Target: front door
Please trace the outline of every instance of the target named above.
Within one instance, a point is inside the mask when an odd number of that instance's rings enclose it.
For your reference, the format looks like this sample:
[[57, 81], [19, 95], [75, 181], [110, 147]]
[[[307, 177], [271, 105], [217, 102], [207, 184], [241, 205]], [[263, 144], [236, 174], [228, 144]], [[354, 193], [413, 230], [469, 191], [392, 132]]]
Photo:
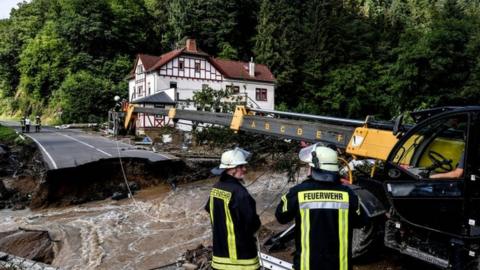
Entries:
[[473, 134], [471, 142], [472, 148], [471, 146], [472, 151], [469, 154], [470, 160], [469, 164], [470, 170], [466, 170], [472, 172], [468, 175], [467, 173], [466, 180], [466, 199], [467, 197], [466, 210], [467, 214], [465, 223], [468, 224], [469, 232], [470, 236], [476, 237], [477, 239], [480, 238], [480, 113], [477, 113], [472, 116], [472, 122], [475, 123], [473, 126], [474, 131], [471, 133]]
[[406, 134], [397, 144], [392, 151], [386, 163], [386, 171], [389, 180], [385, 182], [387, 194], [397, 214], [405, 221], [414, 225], [445, 232], [457, 234], [464, 233], [464, 186], [466, 174], [467, 154], [466, 147], [468, 143], [466, 139], [469, 131], [469, 113], [457, 113], [434, 117], [427, 123], [421, 123]]

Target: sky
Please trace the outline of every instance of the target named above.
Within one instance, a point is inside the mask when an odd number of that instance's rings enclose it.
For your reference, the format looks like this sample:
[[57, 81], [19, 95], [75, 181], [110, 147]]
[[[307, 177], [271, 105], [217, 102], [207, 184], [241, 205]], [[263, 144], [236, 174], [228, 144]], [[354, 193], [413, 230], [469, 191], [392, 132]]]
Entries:
[[10, 12], [12, 8], [17, 7], [17, 4], [23, 1], [24, 0], [0, 0], [0, 19], [4, 19], [9, 17], [10, 16]]

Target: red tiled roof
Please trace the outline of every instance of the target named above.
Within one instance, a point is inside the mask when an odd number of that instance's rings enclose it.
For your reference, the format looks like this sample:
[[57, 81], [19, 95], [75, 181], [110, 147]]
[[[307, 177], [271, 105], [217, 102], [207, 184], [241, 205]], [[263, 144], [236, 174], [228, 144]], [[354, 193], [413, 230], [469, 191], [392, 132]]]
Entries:
[[155, 70], [160, 68], [174, 58], [179, 55], [184, 51], [184, 48], [179, 48], [181, 49], [177, 49], [164, 54], [157, 58], [157, 62], [150, 68], [146, 69], [148, 71]]
[[251, 77], [248, 70], [249, 64], [248, 62], [244, 62], [228, 60], [214, 58], [210, 58], [211, 62], [213, 62], [215, 67], [216, 67], [222, 72], [225, 77], [234, 79], [251, 80], [270, 82], [275, 82], [275, 78], [267, 66], [260, 64], [255, 63], [255, 76]]
[[146, 70], [150, 69], [159, 59], [159, 57], [146, 54], [138, 54], [134, 65], [132, 69], [127, 77], [129, 79], [134, 77], [136, 67], [139, 59], [142, 61], [145, 70]]
[[[263, 81], [272, 83], [275, 82], [275, 78], [267, 66], [255, 63], [255, 76], [251, 77], [248, 70], [249, 64], [248, 62], [244, 62], [220, 59], [210, 57], [205, 53], [199, 50], [197, 52], [187, 51], [184, 47], [182, 48], [171, 51], [160, 56], [154, 56], [143, 54], [139, 54], [135, 63], [135, 66], [140, 58], [146, 71], [151, 71], [160, 69], [164, 65], [182, 53], [188, 54], [192, 54], [205, 57], [227, 78], [245, 80]], [[135, 67], [129, 75], [128, 78], [134, 77]]]
[[149, 70], [155, 63], [157, 63], [160, 57], [156, 56], [149, 55], [145, 54], [139, 54], [138, 56], [142, 62], [145, 70]]

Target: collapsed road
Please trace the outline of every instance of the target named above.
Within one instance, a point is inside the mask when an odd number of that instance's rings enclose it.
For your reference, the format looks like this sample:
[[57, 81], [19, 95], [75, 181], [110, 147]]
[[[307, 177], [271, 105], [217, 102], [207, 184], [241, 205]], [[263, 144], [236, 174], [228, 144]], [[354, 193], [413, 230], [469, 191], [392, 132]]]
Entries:
[[[108, 139], [100, 136], [89, 134], [80, 130], [63, 130], [47, 127], [42, 127], [42, 131], [38, 133], [32, 132], [23, 134], [33, 139], [41, 150], [43, 158], [49, 170], [54, 170], [75, 167], [102, 160], [120, 158], [138, 158], [145, 159], [152, 162], [177, 159], [174, 156], [162, 153], [156, 153], [151, 151], [139, 150], [128, 144]], [[11, 127], [18, 131], [21, 131], [17, 123], [1, 121], [1, 124]]]
[[[33, 132], [21, 134], [19, 125], [15, 122], [2, 121], [1, 124], [14, 129], [22, 136], [30, 138], [37, 146], [40, 159], [37, 163], [44, 172], [32, 175], [31, 188], [22, 191], [22, 196], [28, 198], [22, 204], [26, 207], [35, 208], [51, 206], [62, 206], [81, 203], [113, 197], [117, 199], [127, 198], [128, 192], [162, 183], [168, 183], [174, 186], [179, 182], [189, 181], [193, 177], [198, 177], [190, 171], [198, 171], [195, 164], [187, 164], [182, 160], [172, 155], [140, 149], [129, 144], [106, 138], [94, 133], [90, 133], [80, 130], [64, 130], [47, 127], [43, 127], [41, 132], [37, 133]], [[10, 179], [3, 182], [13, 190], [18, 190], [19, 180]], [[197, 176], [203, 179], [206, 173], [202, 172]], [[7, 201], [8, 206], [13, 204]]]

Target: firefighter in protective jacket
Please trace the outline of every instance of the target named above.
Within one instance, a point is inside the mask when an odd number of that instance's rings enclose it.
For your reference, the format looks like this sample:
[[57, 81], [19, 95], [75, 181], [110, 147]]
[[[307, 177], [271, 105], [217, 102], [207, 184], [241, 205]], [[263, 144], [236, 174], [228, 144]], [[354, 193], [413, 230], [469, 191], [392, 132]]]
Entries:
[[237, 148], [222, 154], [220, 166], [211, 171], [215, 174], [220, 174], [220, 179], [213, 187], [205, 208], [209, 213], [212, 226], [213, 242], [213, 249], [212, 268], [217, 269], [250, 270], [255, 270], [260, 267], [258, 258], [255, 234], [261, 225], [259, 217], [256, 212], [256, 203], [241, 182], [245, 174], [247, 161], [249, 153], [243, 149]]
[[294, 256], [294, 269], [301, 270], [325, 269], [329, 270], [338, 269], [344, 270], [353, 269], [350, 262], [351, 253], [352, 228], [362, 226], [362, 221], [358, 198], [350, 188], [341, 184], [338, 172], [338, 159], [336, 151], [329, 148], [315, 144], [301, 150], [299, 156], [302, 161], [309, 163], [311, 169], [308, 178], [303, 182], [291, 188], [287, 194], [283, 195], [275, 213], [277, 220], [284, 225], [295, 218], [295, 236], [296, 250]]

